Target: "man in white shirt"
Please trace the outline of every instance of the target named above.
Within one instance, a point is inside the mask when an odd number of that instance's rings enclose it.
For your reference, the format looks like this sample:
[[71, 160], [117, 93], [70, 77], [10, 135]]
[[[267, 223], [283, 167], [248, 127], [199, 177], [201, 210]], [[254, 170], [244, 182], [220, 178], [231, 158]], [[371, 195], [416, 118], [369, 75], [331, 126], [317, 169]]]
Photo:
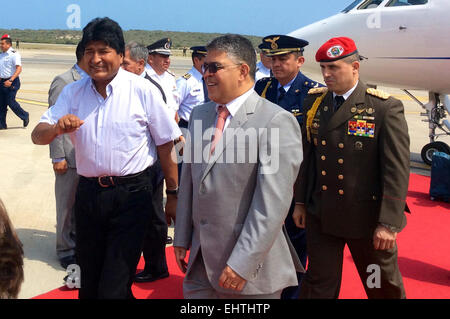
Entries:
[[[61, 266], [65, 269], [72, 264], [76, 264], [75, 249], [75, 238], [74, 207], [76, 190], [78, 183], [78, 176], [76, 170], [75, 151], [68, 133], [57, 137], [50, 143], [50, 156], [55, 174], [56, 225], [56, 250]], [[89, 76], [85, 71], [87, 67], [83, 59], [84, 51], [84, 47], [79, 43], [76, 50], [77, 63], [69, 70], [62, 74], [55, 77], [50, 86], [48, 100], [49, 106], [53, 106], [65, 86], [81, 79]]]
[[0, 130], [7, 129], [6, 118], [8, 104], [11, 109], [23, 122], [23, 126], [27, 127], [29, 120], [29, 113], [22, 109], [18, 102], [16, 100], [16, 96], [17, 92], [20, 88], [20, 82], [19, 75], [22, 70], [20, 54], [12, 48], [12, 39], [6, 34], [1, 37], [0, 46], [2, 53], [0, 53]]
[[173, 116], [176, 120], [178, 122], [177, 112], [179, 107], [179, 98], [176, 84], [175, 75], [169, 71], [172, 41], [168, 38], [164, 38], [146, 47], [149, 53], [146, 68], [147, 74], [158, 83], [163, 89], [166, 99], [166, 103]]
[[[257, 69], [256, 70], [255, 80], [256, 82], [261, 79], [266, 77], [270, 77], [271, 75], [271, 70], [272, 58], [265, 55], [265, 54], [262, 50], [259, 54], [260, 56], [260, 60], [256, 65]], [[261, 45], [259, 48], [261, 49]]]
[[180, 95], [180, 104], [178, 112], [178, 115], [180, 119], [179, 126], [183, 128], [187, 128], [191, 112], [194, 107], [209, 101], [207, 90], [203, 77], [202, 67], [207, 53], [205, 46], [195, 46], [190, 48], [192, 51], [192, 57], [193, 67], [183, 76], [176, 81], [179, 97]]
[[168, 116], [164, 103], [157, 89], [148, 85], [148, 81], [121, 69], [125, 48], [122, 29], [116, 22], [108, 18], [95, 18], [83, 30], [82, 44], [86, 47], [84, 57], [88, 66], [88, 77], [68, 85], [64, 88], [57, 101], [42, 117], [32, 134], [34, 144], [48, 144], [57, 136], [64, 133], [70, 133], [76, 153], [77, 171], [80, 176], [75, 205], [77, 261], [81, 269], [81, 285], [78, 298], [109, 298], [114, 299], [133, 298], [131, 286], [140, 256], [142, 240], [153, 213], [151, 175], [150, 169], [159, 155], [169, 193], [165, 209], [167, 220], [175, 219], [175, 208], [177, 200], [177, 167], [174, 161], [174, 141], [181, 133], [174, 120]]

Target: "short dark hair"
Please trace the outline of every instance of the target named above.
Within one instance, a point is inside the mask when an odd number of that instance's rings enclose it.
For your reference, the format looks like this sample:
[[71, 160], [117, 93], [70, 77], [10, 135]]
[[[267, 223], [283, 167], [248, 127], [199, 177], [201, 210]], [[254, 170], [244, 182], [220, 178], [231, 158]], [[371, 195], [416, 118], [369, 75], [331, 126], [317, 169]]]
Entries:
[[230, 59], [237, 63], [241, 63], [243, 62], [248, 65], [250, 69], [249, 73], [252, 79], [255, 80], [256, 66], [256, 54], [252, 44], [248, 39], [240, 35], [234, 34], [228, 34], [223, 36], [218, 37], [211, 41], [206, 47], [208, 51], [213, 50], [222, 51], [226, 53]]
[[202, 59], [206, 57], [206, 55], [204, 54], [196, 53], [192, 53], [192, 60], [194, 63], [194, 58]]
[[76, 48], [76, 54], [77, 62], [80, 62], [84, 55], [84, 52], [85, 48], [83, 44], [81, 43], [83, 42], [79, 42]]
[[4, 38], [0, 40], [3, 40], [10, 45], [12, 45], [12, 39], [8, 37], [9, 38]]
[[122, 29], [117, 22], [107, 17], [103, 18], [96, 18], [89, 22], [83, 29], [83, 36], [81, 42], [85, 48], [89, 42], [94, 41], [102, 41], [115, 50], [119, 54], [125, 54], [125, 43]]
[[22, 283], [24, 279], [23, 266], [23, 251], [22, 244], [16, 234], [8, 216], [6, 209], [1, 200], [0, 201], [0, 299], [5, 299], [17, 298]]

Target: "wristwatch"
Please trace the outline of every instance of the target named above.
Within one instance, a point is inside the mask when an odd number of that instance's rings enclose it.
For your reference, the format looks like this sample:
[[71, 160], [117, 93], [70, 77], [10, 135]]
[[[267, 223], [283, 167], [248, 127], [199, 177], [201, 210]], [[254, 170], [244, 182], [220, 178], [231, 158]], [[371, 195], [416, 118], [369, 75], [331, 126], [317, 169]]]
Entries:
[[177, 188], [172, 190], [166, 189], [166, 195], [173, 195], [177, 196], [178, 194], [178, 188], [179, 190], [178, 186]]

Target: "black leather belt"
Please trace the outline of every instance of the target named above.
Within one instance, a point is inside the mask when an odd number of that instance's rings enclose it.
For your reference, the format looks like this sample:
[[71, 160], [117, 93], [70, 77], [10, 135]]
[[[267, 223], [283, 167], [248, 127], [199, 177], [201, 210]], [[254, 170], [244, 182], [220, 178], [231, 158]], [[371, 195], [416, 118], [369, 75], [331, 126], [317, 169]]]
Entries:
[[0, 78], [0, 80], [4, 82], [10, 80], [10, 78]]
[[141, 177], [150, 171], [150, 167], [148, 167], [148, 168], [141, 172], [134, 174], [123, 176], [110, 176], [104, 175], [97, 177], [89, 177], [79, 176], [83, 179], [90, 182], [96, 183], [100, 186], [104, 188], [137, 182]]

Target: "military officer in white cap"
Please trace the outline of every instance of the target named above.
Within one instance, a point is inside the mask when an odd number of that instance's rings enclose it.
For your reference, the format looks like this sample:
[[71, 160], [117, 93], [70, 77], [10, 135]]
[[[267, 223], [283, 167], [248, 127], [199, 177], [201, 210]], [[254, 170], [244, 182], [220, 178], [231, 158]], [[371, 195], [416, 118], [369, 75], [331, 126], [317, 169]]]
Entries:
[[164, 94], [163, 97], [173, 117], [178, 121], [177, 113], [179, 106], [179, 99], [175, 77], [173, 73], [169, 71], [172, 41], [168, 38], [164, 38], [148, 46], [149, 54], [146, 67], [146, 73], [161, 86]]

